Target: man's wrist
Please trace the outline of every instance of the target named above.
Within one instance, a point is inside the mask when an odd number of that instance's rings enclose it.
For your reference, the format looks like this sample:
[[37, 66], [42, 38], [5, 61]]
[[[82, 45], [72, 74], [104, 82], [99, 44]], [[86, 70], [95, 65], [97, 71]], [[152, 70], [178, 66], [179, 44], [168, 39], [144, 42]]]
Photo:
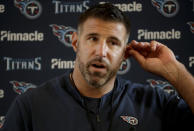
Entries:
[[173, 85], [177, 85], [181, 78], [180, 75], [184, 74], [183, 72], [187, 71], [186, 70], [185, 66], [181, 63], [178, 61], [174, 61], [176, 62], [170, 63], [169, 64], [165, 66], [165, 70], [163, 76], [163, 77]]

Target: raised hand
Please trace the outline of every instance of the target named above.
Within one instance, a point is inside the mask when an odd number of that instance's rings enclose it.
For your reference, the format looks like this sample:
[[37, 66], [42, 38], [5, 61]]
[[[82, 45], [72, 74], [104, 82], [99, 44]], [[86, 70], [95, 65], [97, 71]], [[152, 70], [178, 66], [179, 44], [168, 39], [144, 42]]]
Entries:
[[166, 46], [156, 41], [151, 41], [150, 43], [146, 42], [138, 42], [134, 40], [133, 40], [126, 49], [125, 55], [125, 59], [131, 56], [135, 58], [144, 69], [155, 74], [159, 75], [163, 77], [167, 80], [176, 88], [179, 93], [189, 105], [194, 115], [194, 80], [193, 76], [189, 73], [183, 64], [177, 61], [173, 52]]
[[156, 41], [151, 41], [150, 43], [146, 42], [138, 42], [134, 40], [129, 44], [129, 45], [126, 50], [126, 54], [125, 56], [126, 58], [132, 56], [137, 60], [142, 67], [145, 70], [153, 73], [164, 77], [168, 79], [170, 78], [167, 77], [172, 77], [172, 78], [169, 79], [177, 79], [174, 77], [177, 76], [178, 71], [177, 73], [176, 65], [178, 62], [175, 57], [174, 53], [166, 46]]

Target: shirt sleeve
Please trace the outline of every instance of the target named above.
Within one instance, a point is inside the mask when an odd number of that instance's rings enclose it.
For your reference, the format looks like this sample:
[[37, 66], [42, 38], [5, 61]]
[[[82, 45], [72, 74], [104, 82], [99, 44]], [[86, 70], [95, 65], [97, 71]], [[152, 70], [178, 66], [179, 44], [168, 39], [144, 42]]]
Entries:
[[178, 94], [173, 94], [175, 95], [169, 95], [169, 96], [166, 102], [164, 107], [163, 118], [163, 122], [165, 126], [165, 130], [175, 130], [176, 127], [176, 130], [194, 130], [194, 115], [191, 110], [187, 103], [186, 103], [182, 97], [177, 95]]
[[11, 105], [5, 117], [5, 121], [3, 125], [3, 126], [0, 131], [30, 131], [32, 130], [31, 125], [30, 113], [27, 109], [27, 106], [25, 106], [24, 102], [23, 102], [18, 98], [20, 97], [16, 97], [16, 98]]

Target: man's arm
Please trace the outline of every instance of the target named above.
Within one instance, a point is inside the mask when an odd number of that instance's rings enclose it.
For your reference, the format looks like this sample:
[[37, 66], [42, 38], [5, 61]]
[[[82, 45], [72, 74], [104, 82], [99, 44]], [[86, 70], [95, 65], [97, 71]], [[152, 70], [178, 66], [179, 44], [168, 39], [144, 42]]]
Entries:
[[29, 125], [29, 121], [26, 120], [28, 119], [26, 119], [29, 114], [25, 111], [24, 112], [24, 108], [25, 107], [21, 108], [22, 104], [23, 103], [19, 102], [17, 98], [16, 98], [11, 105], [11, 107], [9, 109], [7, 115], [6, 113], [5, 121], [1, 129], [0, 130], [1, 131], [29, 131], [30, 129], [28, 123]]
[[144, 69], [149, 72], [159, 75], [163, 77], [171, 83], [177, 90], [190, 107], [194, 115], [194, 79], [192, 75], [188, 72], [183, 64], [176, 60], [174, 53], [166, 46], [156, 41], [151, 41], [150, 43], [146, 42], [138, 42], [133, 40], [127, 48], [126, 53], [126, 57], [133, 56], [138, 62], [142, 67]]

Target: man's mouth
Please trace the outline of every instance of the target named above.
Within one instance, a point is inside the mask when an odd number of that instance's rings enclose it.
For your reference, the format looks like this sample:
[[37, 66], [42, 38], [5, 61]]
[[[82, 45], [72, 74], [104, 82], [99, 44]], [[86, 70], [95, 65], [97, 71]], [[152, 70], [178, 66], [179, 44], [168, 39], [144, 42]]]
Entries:
[[105, 65], [103, 64], [92, 64], [93, 67], [101, 69], [105, 68]]
[[104, 71], [102, 72], [106, 71], [107, 67], [108, 66], [104, 63], [95, 61], [96, 62], [92, 62], [91, 65], [91, 69], [96, 72], [99, 72]]

